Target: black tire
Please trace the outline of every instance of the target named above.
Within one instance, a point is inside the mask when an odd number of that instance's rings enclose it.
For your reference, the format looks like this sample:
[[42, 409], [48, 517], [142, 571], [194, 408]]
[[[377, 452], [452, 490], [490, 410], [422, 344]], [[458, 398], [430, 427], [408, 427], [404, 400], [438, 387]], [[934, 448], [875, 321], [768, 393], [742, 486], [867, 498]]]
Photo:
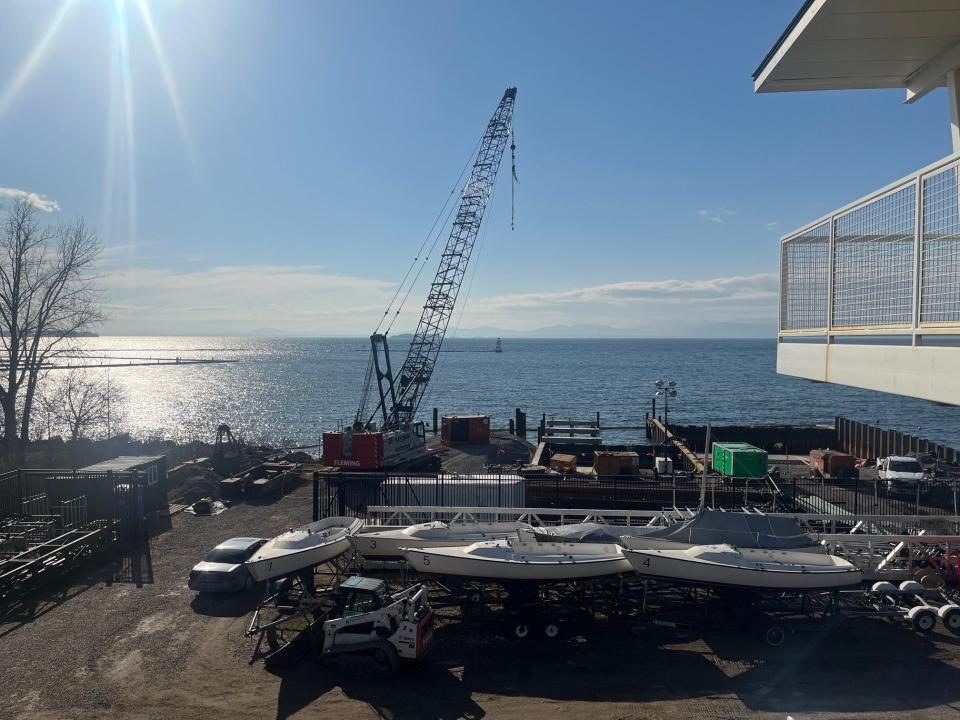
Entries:
[[774, 625], [767, 628], [764, 634], [764, 642], [770, 647], [779, 647], [784, 644], [786, 637], [785, 631], [779, 626]]
[[942, 618], [942, 622], [945, 628], [953, 634], [956, 635], [960, 635], [960, 608], [952, 609], [945, 612]]
[[548, 621], [543, 628], [543, 632], [545, 636], [549, 639], [556, 639], [560, 634], [560, 628], [559, 624], [553, 621]]
[[912, 625], [915, 630], [922, 633], [928, 633], [934, 630], [936, 625], [936, 613], [924, 611], [926, 612], [918, 612], [911, 620]]
[[391, 674], [395, 673], [399, 666], [399, 656], [394, 646], [385, 642], [382, 646], [375, 649], [372, 654], [373, 658], [378, 665]]
[[513, 629], [514, 636], [519, 639], [526, 639], [529, 635], [529, 627], [526, 623], [520, 622], [515, 625]]

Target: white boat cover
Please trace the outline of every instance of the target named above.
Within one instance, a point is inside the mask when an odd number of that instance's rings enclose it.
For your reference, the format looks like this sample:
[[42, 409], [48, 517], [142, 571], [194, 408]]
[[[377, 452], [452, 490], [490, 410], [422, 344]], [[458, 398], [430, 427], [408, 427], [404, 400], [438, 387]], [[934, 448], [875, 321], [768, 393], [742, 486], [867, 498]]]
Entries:
[[725, 512], [703, 509], [690, 519], [676, 526], [658, 529], [644, 536], [694, 545], [730, 545], [735, 547], [754, 548], [789, 549], [817, 546], [816, 540], [804, 533], [795, 517], [774, 517], [760, 514], [739, 512]]

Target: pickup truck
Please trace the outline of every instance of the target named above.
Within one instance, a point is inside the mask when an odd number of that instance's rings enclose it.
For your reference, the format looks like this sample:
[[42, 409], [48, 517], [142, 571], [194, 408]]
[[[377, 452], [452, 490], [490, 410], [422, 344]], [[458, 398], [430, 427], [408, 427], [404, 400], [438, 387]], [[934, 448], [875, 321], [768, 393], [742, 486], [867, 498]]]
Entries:
[[915, 490], [919, 484], [921, 491], [925, 489], [926, 474], [920, 462], [914, 458], [902, 456], [889, 456], [877, 460], [878, 477], [892, 489]]

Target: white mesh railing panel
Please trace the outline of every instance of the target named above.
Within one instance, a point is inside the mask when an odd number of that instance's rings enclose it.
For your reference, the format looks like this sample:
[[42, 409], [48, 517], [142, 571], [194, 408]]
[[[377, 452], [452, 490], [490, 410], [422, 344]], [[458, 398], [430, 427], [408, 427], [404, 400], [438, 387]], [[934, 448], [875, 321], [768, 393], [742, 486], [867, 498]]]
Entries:
[[833, 327], [861, 327], [907, 325], [912, 323], [913, 299], [914, 249], [916, 206], [916, 186], [912, 183], [871, 201], [835, 219], [833, 306]]
[[921, 296], [920, 323], [960, 323], [960, 209], [958, 199], [958, 168], [954, 166], [926, 177], [923, 181], [923, 232], [921, 258]]
[[827, 327], [827, 304], [829, 277], [829, 223], [825, 222], [801, 235], [783, 242], [781, 252], [781, 330], [823, 329]]

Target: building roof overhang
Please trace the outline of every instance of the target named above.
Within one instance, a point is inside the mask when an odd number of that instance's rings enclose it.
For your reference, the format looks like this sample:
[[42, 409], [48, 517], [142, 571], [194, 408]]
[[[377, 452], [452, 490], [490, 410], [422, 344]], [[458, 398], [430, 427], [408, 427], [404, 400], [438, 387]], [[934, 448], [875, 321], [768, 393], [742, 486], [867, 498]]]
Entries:
[[944, 85], [946, 73], [960, 66], [960, 0], [807, 0], [754, 73], [755, 92], [783, 92], [808, 90], [905, 88], [907, 102], [912, 102], [937, 87]]

